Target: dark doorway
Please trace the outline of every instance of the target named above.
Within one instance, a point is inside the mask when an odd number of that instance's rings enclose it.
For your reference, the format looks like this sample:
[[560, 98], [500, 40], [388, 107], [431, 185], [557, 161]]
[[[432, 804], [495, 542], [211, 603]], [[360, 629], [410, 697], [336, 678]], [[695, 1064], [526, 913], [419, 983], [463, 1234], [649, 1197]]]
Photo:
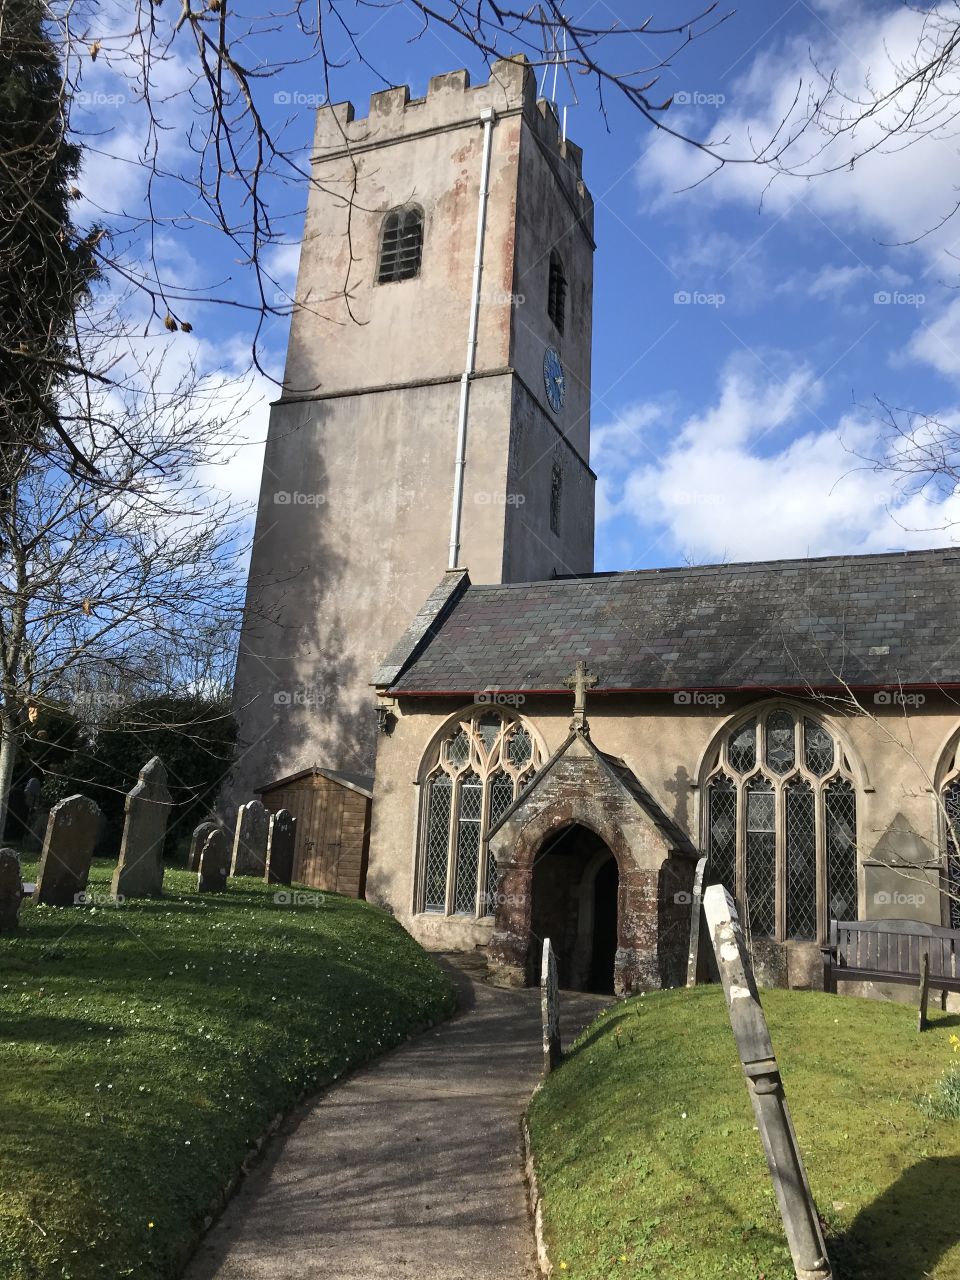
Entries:
[[593, 924], [592, 951], [588, 990], [598, 993], [614, 993], [614, 967], [617, 945], [619, 871], [616, 860], [612, 855], [597, 871], [594, 883]]
[[612, 992], [614, 988], [614, 962], [617, 945], [617, 909], [618, 871], [616, 861], [604, 841], [586, 827], [571, 825], [550, 838], [537, 855], [532, 872], [531, 933], [528, 955], [527, 981], [539, 983], [543, 939], [550, 937], [557, 961], [559, 984], [567, 989]]

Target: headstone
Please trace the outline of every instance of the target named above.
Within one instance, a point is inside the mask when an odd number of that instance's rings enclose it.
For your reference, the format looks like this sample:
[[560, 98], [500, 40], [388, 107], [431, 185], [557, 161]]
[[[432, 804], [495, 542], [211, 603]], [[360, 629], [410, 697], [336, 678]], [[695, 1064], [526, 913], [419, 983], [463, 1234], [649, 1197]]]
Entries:
[[544, 1073], [549, 1074], [558, 1064], [562, 1056], [560, 1024], [558, 973], [554, 952], [549, 938], [545, 938], [543, 945], [541, 975], [541, 1000], [544, 1066]]
[[270, 883], [288, 885], [292, 884], [296, 833], [296, 818], [285, 808], [270, 816], [269, 825], [265, 879]]
[[17, 929], [20, 904], [24, 894], [21, 872], [20, 858], [16, 851], [8, 848], [1, 848], [0, 853], [0, 934], [12, 932]]
[[704, 893], [704, 909], [728, 1007], [728, 1011], [798, 1280], [832, 1280], [832, 1269], [784, 1093], [784, 1089], [734, 902], [722, 885], [712, 885]]
[[696, 986], [699, 960], [699, 950], [703, 897], [703, 885], [708, 857], [704, 856], [699, 859], [696, 866], [691, 901], [691, 911], [688, 960], [686, 986], [691, 987]]
[[215, 825], [213, 830], [208, 833], [199, 857], [198, 866], [198, 884], [197, 889], [198, 893], [219, 892], [225, 890], [230, 867], [231, 851], [226, 833]]
[[138, 781], [126, 797], [124, 827], [118, 864], [112, 880], [112, 893], [119, 897], [142, 897], [159, 896], [162, 892], [163, 870], [162, 854], [171, 804], [171, 799], [166, 780], [166, 770], [159, 757], [155, 756], [141, 769]]
[[199, 859], [207, 837], [211, 832], [218, 829], [218, 824], [213, 821], [204, 821], [199, 824], [192, 833], [187, 862], [187, 870], [196, 873], [199, 869]]
[[78, 794], [62, 800], [51, 809], [47, 824], [34, 898], [37, 903], [59, 906], [73, 905], [78, 895], [85, 891], [101, 816], [98, 806], [89, 798]]
[[239, 808], [233, 846], [230, 872], [231, 876], [244, 875], [264, 876], [270, 813], [258, 800], [253, 800]]

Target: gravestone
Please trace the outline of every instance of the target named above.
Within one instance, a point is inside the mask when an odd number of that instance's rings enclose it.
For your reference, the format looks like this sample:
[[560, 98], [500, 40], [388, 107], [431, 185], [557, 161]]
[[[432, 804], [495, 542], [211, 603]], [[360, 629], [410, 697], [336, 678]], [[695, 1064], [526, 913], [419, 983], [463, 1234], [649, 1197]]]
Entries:
[[219, 829], [217, 823], [213, 821], [204, 821], [197, 826], [192, 833], [187, 862], [187, 871], [198, 872], [200, 856], [207, 837], [213, 831]]
[[557, 965], [550, 939], [545, 938], [543, 945], [541, 972], [541, 1002], [544, 1064], [544, 1073], [548, 1074], [558, 1065], [562, 1055], [560, 1028], [559, 993]]
[[254, 800], [239, 807], [233, 845], [230, 876], [245, 875], [263, 876], [265, 871], [270, 812], [258, 801]]
[[101, 816], [98, 806], [89, 797], [75, 795], [61, 800], [50, 810], [33, 898], [35, 902], [48, 905], [63, 906], [74, 905], [77, 895], [85, 891]]
[[784, 1093], [784, 1089], [734, 902], [722, 885], [712, 885], [704, 893], [704, 909], [728, 1007], [728, 1011], [798, 1280], [832, 1280], [832, 1269]]
[[162, 892], [163, 870], [162, 855], [171, 802], [166, 780], [166, 770], [159, 757], [155, 756], [140, 771], [138, 781], [126, 797], [124, 826], [119, 861], [113, 877], [112, 892], [116, 897], [142, 897], [159, 896]]
[[200, 893], [224, 891], [230, 869], [231, 851], [227, 836], [219, 827], [215, 826], [208, 834], [198, 859], [198, 882], [197, 891]]
[[288, 885], [292, 884], [296, 833], [296, 818], [285, 808], [270, 816], [268, 836], [265, 879], [270, 883]]
[[699, 961], [699, 946], [701, 927], [703, 896], [703, 884], [706, 870], [707, 858], [704, 856], [699, 859], [696, 866], [691, 901], [691, 913], [686, 986], [691, 987], [697, 985], [697, 976]]
[[13, 849], [3, 848], [0, 852], [0, 934], [12, 932], [17, 929], [20, 905], [24, 894], [19, 854]]

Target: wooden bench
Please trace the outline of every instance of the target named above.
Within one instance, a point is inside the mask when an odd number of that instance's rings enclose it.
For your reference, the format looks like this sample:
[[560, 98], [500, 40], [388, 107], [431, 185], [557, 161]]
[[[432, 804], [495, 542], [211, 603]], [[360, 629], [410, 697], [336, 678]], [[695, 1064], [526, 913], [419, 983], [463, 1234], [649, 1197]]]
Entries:
[[915, 921], [885, 920], [831, 921], [829, 944], [821, 948], [823, 959], [824, 992], [836, 993], [840, 981], [874, 981], [917, 986], [919, 1007], [918, 1030], [926, 1029], [929, 987], [951, 992], [960, 992], [960, 931]]

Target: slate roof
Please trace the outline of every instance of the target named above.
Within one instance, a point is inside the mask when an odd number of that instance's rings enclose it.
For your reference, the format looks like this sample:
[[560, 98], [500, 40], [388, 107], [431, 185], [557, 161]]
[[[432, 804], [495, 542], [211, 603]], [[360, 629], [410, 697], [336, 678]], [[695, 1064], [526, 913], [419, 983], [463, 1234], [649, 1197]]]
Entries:
[[960, 686], [960, 547], [914, 552], [672, 568], [503, 585], [471, 585], [467, 576], [448, 577], [418, 616], [415, 628], [396, 646], [378, 684], [402, 694], [472, 694], [482, 690], [568, 692], [564, 683], [581, 656], [599, 678], [598, 688], [631, 690], [830, 689], [845, 683], [858, 688]]

